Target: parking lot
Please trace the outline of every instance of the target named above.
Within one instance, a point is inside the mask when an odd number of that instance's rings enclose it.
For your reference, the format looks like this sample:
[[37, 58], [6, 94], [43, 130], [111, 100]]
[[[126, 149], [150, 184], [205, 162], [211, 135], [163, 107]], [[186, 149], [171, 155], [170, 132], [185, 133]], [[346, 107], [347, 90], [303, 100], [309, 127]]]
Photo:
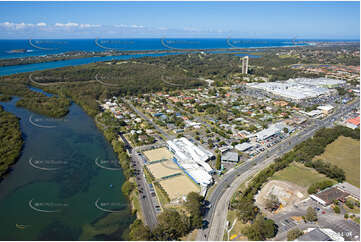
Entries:
[[293, 228], [293, 227], [297, 226], [297, 223], [291, 219], [289, 218], [290, 219], [286, 219], [281, 221], [276, 225], [280, 226], [278, 228], [279, 233], [287, 231]]

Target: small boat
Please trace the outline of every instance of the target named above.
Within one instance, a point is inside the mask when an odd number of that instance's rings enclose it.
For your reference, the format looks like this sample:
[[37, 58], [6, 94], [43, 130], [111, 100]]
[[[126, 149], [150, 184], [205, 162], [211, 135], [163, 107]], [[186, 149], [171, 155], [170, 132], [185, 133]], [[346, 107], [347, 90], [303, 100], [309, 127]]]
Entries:
[[113, 186], [113, 184], [110, 184], [109, 187], [112, 188]]
[[16, 228], [20, 229], [24, 229], [28, 227], [30, 225], [26, 225], [16, 224]]

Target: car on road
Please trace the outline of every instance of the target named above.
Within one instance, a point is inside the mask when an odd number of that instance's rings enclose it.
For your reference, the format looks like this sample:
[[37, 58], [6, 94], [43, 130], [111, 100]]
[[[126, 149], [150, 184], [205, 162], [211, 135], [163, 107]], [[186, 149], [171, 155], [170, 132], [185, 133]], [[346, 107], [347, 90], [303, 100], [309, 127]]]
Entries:
[[202, 223], [202, 229], [207, 229], [209, 224], [210, 223], [206, 220], [203, 220]]

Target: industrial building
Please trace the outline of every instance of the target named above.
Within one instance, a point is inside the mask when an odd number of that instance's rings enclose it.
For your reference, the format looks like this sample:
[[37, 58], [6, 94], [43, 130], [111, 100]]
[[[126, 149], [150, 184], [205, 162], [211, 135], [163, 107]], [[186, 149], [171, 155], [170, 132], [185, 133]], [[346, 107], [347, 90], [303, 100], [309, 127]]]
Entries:
[[314, 79], [306, 78], [298, 78], [294, 79], [290, 79], [286, 81], [282, 81], [261, 83], [248, 83], [247, 86], [248, 88], [270, 94], [276, 97], [280, 97], [287, 100], [299, 103], [304, 100], [309, 99], [316, 98], [322, 96], [328, 96], [332, 94], [329, 88], [332, 88], [342, 86], [346, 83], [345, 81], [325, 78], [318, 78]]
[[333, 186], [333, 187], [325, 189], [326, 190], [321, 191], [314, 195], [310, 195], [310, 198], [314, 200], [320, 204], [324, 206], [328, 206], [333, 203], [334, 200], [344, 202], [345, 200], [350, 194], [339, 188], [335, 186]]
[[257, 142], [258, 141], [262, 141], [267, 139], [271, 137], [282, 133], [284, 128], [287, 128], [288, 132], [291, 133], [296, 129], [281, 122], [279, 123], [273, 124], [268, 127], [268, 128], [256, 133], [249, 136], [247, 137], [251, 138], [256, 137]]
[[211, 175], [214, 171], [207, 162], [210, 159], [214, 156], [211, 152], [205, 149], [194, 144], [187, 139], [183, 137], [181, 138], [167, 141], [168, 148], [174, 155], [173, 160], [179, 167], [183, 169], [186, 174], [194, 181], [200, 185], [206, 187], [212, 183], [213, 179]]
[[237, 152], [227, 152], [223, 154], [222, 153], [221, 160], [223, 162], [228, 162], [237, 163], [239, 160], [239, 156]]

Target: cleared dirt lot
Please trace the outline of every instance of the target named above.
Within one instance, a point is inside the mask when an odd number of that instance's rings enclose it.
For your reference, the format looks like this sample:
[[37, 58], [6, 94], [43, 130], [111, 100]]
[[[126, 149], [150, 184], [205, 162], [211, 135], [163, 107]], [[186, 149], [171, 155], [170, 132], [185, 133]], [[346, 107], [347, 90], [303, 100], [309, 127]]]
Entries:
[[275, 195], [281, 203], [283, 207], [278, 211], [285, 211], [289, 209], [292, 209], [294, 204], [306, 198], [307, 197], [307, 193], [306, 189], [297, 185], [293, 183], [282, 181], [272, 180], [264, 185], [260, 192], [256, 196], [256, 203], [264, 212], [265, 202], [269, 199], [271, 195]]
[[160, 179], [160, 178], [178, 173], [182, 172], [182, 171], [176, 164], [176, 163], [171, 160], [166, 160], [168, 161], [159, 162], [147, 165], [147, 167], [156, 179]]
[[200, 192], [200, 190], [199, 186], [194, 183], [194, 182], [190, 180], [190, 178], [185, 175], [178, 175], [180, 176], [175, 176], [175, 177], [160, 181], [160, 185], [164, 188], [168, 195], [171, 201], [172, 200], [173, 200], [181, 197], [186, 195], [191, 192]]
[[172, 159], [173, 157], [173, 155], [167, 148], [163, 147], [161, 148], [150, 150], [144, 151], [143, 153], [150, 163], [151, 162], [158, 161], [160, 160], [167, 159]]

